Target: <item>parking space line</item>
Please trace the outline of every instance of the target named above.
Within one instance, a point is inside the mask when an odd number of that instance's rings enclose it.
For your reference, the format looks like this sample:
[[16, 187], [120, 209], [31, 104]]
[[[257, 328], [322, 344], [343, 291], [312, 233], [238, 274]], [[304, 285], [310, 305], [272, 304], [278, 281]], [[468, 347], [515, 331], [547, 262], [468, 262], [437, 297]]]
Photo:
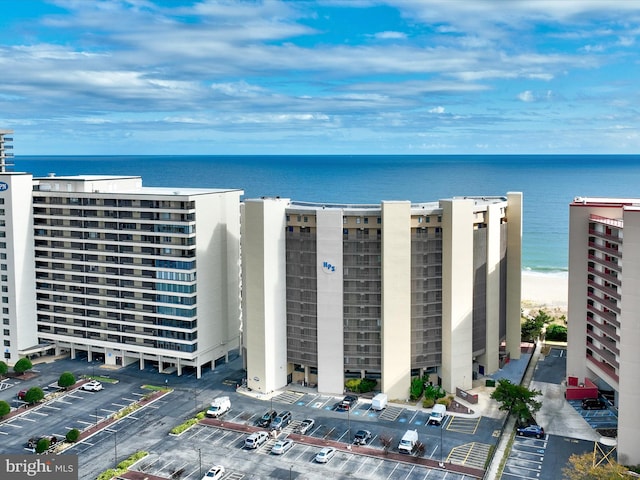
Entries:
[[121, 408], [123, 408], [127, 406], [128, 405], [124, 404], [111, 403], [111, 405]]
[[398, 467], [400, 465], [399, 463], [395, 463], [395, 465], [393, 469], [387, 477], [387, 479], [395, 478], [393, 475], [395, 471]]
[[4, 425], [10, 426], [14, 428], [23, 428], [22, 426], [13, 424], [12, 422], [6, 422]]
[[61, 408], [52, 406], [53, 405], [45, 404], [47, 405], [43, 405], [40, 407], [38, 408], [48, 408], [54, 410], [61, 410]]
[[28, 417], [26, 416], [24, 416], [20, 418], [20, 420], [34, 422], [36, 422], [36, 420]]

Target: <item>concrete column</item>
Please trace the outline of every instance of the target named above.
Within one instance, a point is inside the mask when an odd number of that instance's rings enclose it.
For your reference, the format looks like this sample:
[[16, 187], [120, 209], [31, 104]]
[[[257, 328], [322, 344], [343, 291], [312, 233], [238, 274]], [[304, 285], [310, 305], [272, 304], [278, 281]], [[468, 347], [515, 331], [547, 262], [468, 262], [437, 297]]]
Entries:
[[317, 331], [318, 365], [318, 392], [340, 393], [344, 392], [344, 344], [343, 291], [343, 215], [340, 209], [317, 210], [316, 216], [317, 252]]
[[486, 263], [487, 267], [486, 276], [486, 310], [485, 314], [486, 322], [485, 353], [478, 361], [484, 365], [486, 372], [496, 372], [499, 368], [500, 322], [500, 301], [502, 294], [500, 279], [501, 241], [501, 210], [504, 206], [500, 204], [489, 204], [487, 208], [486, 225], [487, 242]]
[[385, 201], [382, 205], [382, 326], [381, 330], [382, 340], [382, 390], [392, 398], [406, 398], [410, 387], [411, 375], [411, 221], [410, 202], [406, 201], [391, 202]]
[[472, 343], [473, 323], [472, 319], [473, 297], [473, 239], [474, 201], [470, 199], [441, 200], [442, 212], [443, 245], [442, 286], [442, 362], [441, 375], [443, 388], [448, 392], [455, 392], [456, 387], [467, 389], [472, 388], [472, 370], [473, 366]]
[[508, 200], [507, 211], [507, 244], [506, 305], [506, 348], [512, 359], [519, 359], [521, 355], [521, 292], [522, 270], [522, 206], [523, 198], [521, 192], [510, 192], [506, 195]]

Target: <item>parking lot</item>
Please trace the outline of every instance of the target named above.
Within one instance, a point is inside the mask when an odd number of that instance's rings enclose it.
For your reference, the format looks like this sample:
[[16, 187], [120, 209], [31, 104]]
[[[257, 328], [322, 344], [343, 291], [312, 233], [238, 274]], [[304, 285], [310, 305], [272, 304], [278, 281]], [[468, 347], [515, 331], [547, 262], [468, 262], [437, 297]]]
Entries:
[[151, 454], [141, 463], [147, 472], [170, 478], [198, 478], [201, 469], [205, 471], [214, 464], [223, 464], [226, 468], [225, 479], [246, 478], [352, 478], [357, 471], [357, 478], [404, 479], [473, 478], [465, 475], [363, 454], [364, 448], [340, 451], [326, 464], [315, 464], [314, 457], [322, 446], [297, 443], [283, 455], [270, 455], [271, 441], [254, 452], [242, 448], [246, 434], [197, 425], [178, 437], [168, 435], [170, 429], [202, 410], [216, 397], [227, 394], [232, 400], [231, 410], [223, 417], [226, 421], [253, 426], [267, 409], [292, 411], [293, 422], [279, 435], [286, 436], [303, 418], [314, 417], [316, 424], [307, 434], [318, 442], [333, 441], [345, 446], [351, 443], [357, 430], [367, 428], [372, 434], [368, 447], [382, 453], [381, 436], [392, 438], [390, 452], [397, 452], [398, 441], [407, 429], [418, 429], [420, 442], [425, 445], [424, 458], [458, 464], [472, 468], [483, 468], [490, 446], [498, 440], [492, 434], [501, 427], [500, 420], [486, 417], [468, 418], [449, 416], [442, 426], [427, 425], [428, 413], [421, 409], [391, 405], [381, 412], [372, 410], [370, 400], [361, 399], [348, 411], [335, 411], [342, 397], [318, 394], [314, 392], [284, 391], [270, 399], [239, 395], [235, 390], [242, 372], [229, 363], [207, 373], [199, 381], [192, 376], [163, 375], [151, 368], [140, 371], [134, 366], [110, 372], [95, 372], [95, 366], [78, 360], [66, 359], [55, 363], [37, 366], [37, 375], [27, 381], [15, 381], [0, 390], [0, 398], [15, 404], [17, 392], [22, 389], [55, 383], [62, 371], [71, 371], [78, 377], [94, 373], [112, 376], [117, 383], [103, 382], [104, 389], [97, 392], [77, 390], [64, 394], [0, 425], [3, 453], [25, 453], [25, 443], [31, 436], [54, 436], [61, 438], [72, 428], [84, 430], [149, 393], [143, 385], [165, 385], [174, 389], [170, 394], [67, 449], [64, 453], [79, 454], [80, 478], [92, 478], [137, 451], [145, 450]]
[[157, 451], [137, 464], [134, 469], [142, 472], [167, 478], [194, 479], [201, 479], [200, 473], [205, 471], [214, 464], [224, 464], [226, 469], [224, 480], [267, 478], [295, 479], [301, 476], [310, 479], [330, 479], [353, 478], [422, 480], [427, 479], [442, 479], [459, 480], [467, 478], [475, 478], [452, 472], [436, 470], [360, 454], [340, 451], [326, 464], [318, 464], [314, 460], [322, 446], [297, 443], [283, 455], [276, 456], [271, 454], [271, 449], [276, 440], [272, 439], [255, 450], [243, 449], [246, 434], [198, 424], [179, 437], [172, 437], [164, 442], [162, 451]]

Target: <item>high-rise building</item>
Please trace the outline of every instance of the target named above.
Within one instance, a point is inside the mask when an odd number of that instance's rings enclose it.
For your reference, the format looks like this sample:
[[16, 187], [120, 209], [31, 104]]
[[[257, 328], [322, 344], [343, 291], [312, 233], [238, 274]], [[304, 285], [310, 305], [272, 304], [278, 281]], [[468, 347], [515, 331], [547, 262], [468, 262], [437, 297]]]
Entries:
[[5, 358], [12, 362], [23, 356], [47, 350], [69, 351], [72, 357], [85, 353], [89, 361], [96, 359], [112, 365], [153, 362], [160, 371], [175, 371], [181, 375], [184, 368], [192, 368], [199, 378], [202, 368], [225, 360], [230, 351], [239, 349], [240, 335], [240, 190], [142, 187], [142, 178], [133, 176], [73, 176], [34, 178], [28, 173], [0, 173], [0, 235], [0, 259], [3, 311]]
[[640, 370], [640, 322], [637, 317], [640, 310], [640, 199], [578, 197], [570, 205], [568, 331], [567, 375], [591, 379], [600, 389], [614, 392], [614, 404], [618, 409], [618, 438], [617, 453], [619, 462], [628, 465], [640, 464], [640, 450], [636, 441], [640, 434], [640, 383], [636, 375]]
[[329, 205], [295, 202], [281, 198], [249, 199], [243, 203], [242, 228], [244, 341], [249, 388], [267, 393], [293, 381], [317, 386], [319, 392], [343, 392], [346, 379], [367, 377], [379, 380], [379, 388], [393, 398], [406, 398], [412, 376], [427, 376], [450, 392], [471, 387], [474, 377], [495, 372], [508, 358], [520, 358], [520, 322], [522, 194], [510, 193], [505, 197], [471, 197], [447, 199], [432, 203], [413, 204], [407, 201], [386, 201], [378, 205]]

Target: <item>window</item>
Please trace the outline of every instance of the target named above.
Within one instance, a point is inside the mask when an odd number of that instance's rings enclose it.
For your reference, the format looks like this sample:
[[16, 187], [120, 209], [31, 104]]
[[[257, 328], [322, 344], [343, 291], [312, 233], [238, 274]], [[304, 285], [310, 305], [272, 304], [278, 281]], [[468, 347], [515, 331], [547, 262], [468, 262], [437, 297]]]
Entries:
[[368, 224], [369, 223], [369, 219], [370, 218], [366, 217], [364, 219], [364, 224]]
[[7, 347], [11, 346], [10, 341], [11, 340], [4, 340], [4, 346]]
[[360, 224], [361, 223], [361, 219], [362, 218], [358, 217], [356, 219], [356, 224]]
[[0, 266], [0, 270], [5, 271], [7, 271], [7, 265], [5, 264], [1, 264]]
[[3, 285], [2, 288], [2, 292], [4, 293], [8, 293], [8, 287]]
[[9, 308], [7, 307], [3, 307], [2, 312], [4, 314], [9, 314]]
[[10, 335], [10, 331], [9, 329], [5, 329], [4, 328], [3, 333], [5, 336], [9, 336]]
[[304, 216], [303, 220], [306, 224], [308, 221], [308, 217], [306, 216]]

